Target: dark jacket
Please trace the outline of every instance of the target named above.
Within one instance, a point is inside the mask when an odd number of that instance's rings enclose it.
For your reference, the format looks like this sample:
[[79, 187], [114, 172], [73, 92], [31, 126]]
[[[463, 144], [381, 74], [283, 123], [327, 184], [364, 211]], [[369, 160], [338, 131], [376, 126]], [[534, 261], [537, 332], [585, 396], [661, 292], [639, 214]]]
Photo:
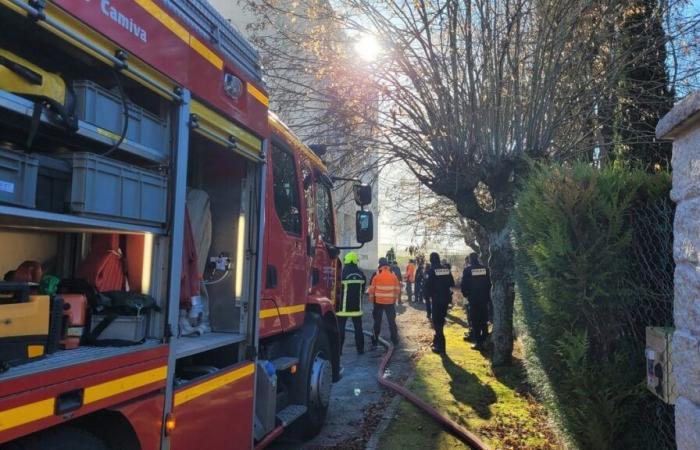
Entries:
[[398, 265], [394, 264], [390, 266], [391, 271], [394, 273], [399, 281], [399, 283], [402, 279], [402, 274], [400, 269]]
[[422, 286], [424, 283], [424, 267], [422, 264], [417, 266], [415, 276], [415, 282], [417, 286]]
[[[342, 273], [342, 295], [338, 304], [338, 315], [353, 316], [357, 316], [362, 314], [361, 301], [365, 289], [366, 281], [366, 277], [356, 264], [351, 263], [344, 265]], [[355, 283], [352, 281], [361, 281], [361, 283]]]
[[432, 267], [427, 271], [427, 279], [424, 288], [424, 295], [432, 299], [433, 302], [441, 302], [448, 303], [451, 298], [451, 289], [455, 284], [454, 279], [449, 269], [445, 267], [439, 267], [436, 269]]
[[468, 301], [473, 304], [487, 304], [490, 300], [490, 294], [491, 284], [489, 270], [480, 264], [468, 266], [464, 269], [461, 284], [461, 292]]

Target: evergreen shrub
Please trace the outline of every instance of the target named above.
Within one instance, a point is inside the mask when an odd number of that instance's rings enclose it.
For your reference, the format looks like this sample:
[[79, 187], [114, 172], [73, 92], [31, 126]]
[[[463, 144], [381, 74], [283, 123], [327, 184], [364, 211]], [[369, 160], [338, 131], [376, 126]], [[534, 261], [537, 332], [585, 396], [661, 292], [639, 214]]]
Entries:
[[[671, 178], [667, 173], [649, 174], [643, 171], [607, 167], [600, 169], [584, 162], [571, 165], [543, 165], [534, 167], [519, 193], [515, 215], [516, 243], [516, 280], [518, 289], [520, 332], [525, 343], [526, 365], [531, 383], [542, 395], [570, 446], [585, 449], [652, 448], [672, 447], [672, 412], [645, 390], [644, 327], [655, 325], [669, 325], [672, 315], [672, 291], [673, 265], [671, 252], [673, 207], [668, 199]], [[655, 415], [670, 423], [671, 436], [653, 437], [658, 432]], [[670, 294], [658, 281], [671, 282]]]

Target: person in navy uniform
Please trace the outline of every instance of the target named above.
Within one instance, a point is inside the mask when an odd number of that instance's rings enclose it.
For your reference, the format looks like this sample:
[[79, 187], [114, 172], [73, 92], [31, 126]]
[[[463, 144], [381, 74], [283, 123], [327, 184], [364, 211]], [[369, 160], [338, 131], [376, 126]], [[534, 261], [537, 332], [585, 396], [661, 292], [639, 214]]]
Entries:
[[443, 330], [447, 313], [449, 303], [451, 299], [451, 288], [455, 285], [453, 277], [449, 268], [442, 266], [438, 253], [433, 252], [430, 256], [431, 267], [427, 271], [427, 279], [424, 288], [425, 296], [431, 298], [432, 308], [432, 321], [435, 334], [431, 348], [434, 353], [445, 353], [446, 347], [444, 332]]
[[469, 265], [464, 269], [461, 284], [461, 291], [468, 303], [468, 310], [472, 327], [471, 333], [465, 336], [466, 339], [473, 338], [475, 342], [473, 348], [479, 350], [483, 349], [485, 340], [488, 336], [488, 312], [490, 301], [490, 296], [491, 284], [489, 270], [481, 264], [476, 253], [469, 254]]

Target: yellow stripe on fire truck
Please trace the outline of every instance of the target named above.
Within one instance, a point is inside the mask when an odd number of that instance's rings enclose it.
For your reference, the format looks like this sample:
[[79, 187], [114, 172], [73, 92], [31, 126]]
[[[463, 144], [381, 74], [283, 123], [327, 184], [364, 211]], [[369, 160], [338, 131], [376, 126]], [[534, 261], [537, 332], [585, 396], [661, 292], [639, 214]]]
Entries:
[[233, 371], [201, 383], [194, 386], [175, 393], [174, 398], [174, 407], [195, 399], [201, 396], [216, 390], [224, 386], [239, 380], [254, 373], [254, 364], [249, 364]]
[[[95, 385], [84, 388], [83, 404], [85, 405], [130, 391], [150, 384], [166, 380], [167, 366], [162, 366]], [[55, 398], [48, 398], [5, 410], [0, 412], [0, 432], [53, 416], [55, 409]]]
[[263, 319], [277, 316], [278, 315], [289, 315], [297, 313], [304, 312], [306, 308], [306, 305], [302, 304], [300, 305], [296, 305], [284, 307], [276, 308], [272, 308], [261, 310], [259, 315], [260, 319]]

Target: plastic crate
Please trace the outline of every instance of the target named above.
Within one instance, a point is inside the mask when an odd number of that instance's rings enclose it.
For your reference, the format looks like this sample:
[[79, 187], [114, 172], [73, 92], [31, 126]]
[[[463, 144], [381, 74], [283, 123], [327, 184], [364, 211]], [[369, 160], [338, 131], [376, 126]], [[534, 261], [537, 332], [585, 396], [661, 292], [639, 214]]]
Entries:
[[[135, 342], [139, 342], [145, 339], [147, 327], [147, 317], [144, 315], [136, 316], [119, 316], [108, 325], [97, 338], [98, 341], [103, 340], [119, 340]], [[91, 323], [90, 328], [92, 332], [107, 316], [94, 314], [91, 318]]]
[[80, 214], [137, 223], [162, 224], [166, 222], [167, 204], [167, 178], [159, 174], [91, 153], [75, 153], [65, 157], [71, 161], [73, 170], [71, 186], [70, 210]]
[[60, 213], [66, 212], [68, 208], [69, 196], [71, 184], [71, 174], [72, 168], [70, 162], [60, 158], [51, 157], [40, 154], [32, 154], [39, 162], [36, 192], [36, 208], [42, 210]]
[[[73, 83], [77, 98], [77, 114], [80, 119], [112, 133], [120, 137], [123, 130], [123, 121], [124, 117], [123, 104], [121, 97], [90, 81], [82, 80]], [[167, 160], [169, 145], [169, 134], [167, 121], [161, 119], [157, 116], [129, 102], [129, 118], [126, 135], [127, 140], [155, 150]]]
[[35, 208], [35, 203], [38, 168], [38, 160], [29, 155], [1, 148], [0, 149], [0, 203], [5, 203], [30, 208]]

